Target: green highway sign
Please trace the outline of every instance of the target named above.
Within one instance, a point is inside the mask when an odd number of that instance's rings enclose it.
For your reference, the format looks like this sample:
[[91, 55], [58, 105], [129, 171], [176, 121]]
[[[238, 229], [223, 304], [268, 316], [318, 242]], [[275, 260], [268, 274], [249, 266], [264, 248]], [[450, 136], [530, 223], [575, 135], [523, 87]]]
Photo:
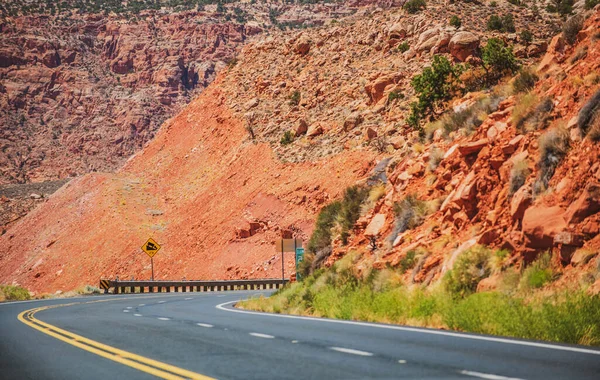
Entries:
[[304, 248], [296, 248], [295, 256], [296, 258], [296, 280], [299, 281], [301, 280], [301, 276], [299, 272], [298, 271], [299, 264], [304, 260], [304, 255], [305, 251]]

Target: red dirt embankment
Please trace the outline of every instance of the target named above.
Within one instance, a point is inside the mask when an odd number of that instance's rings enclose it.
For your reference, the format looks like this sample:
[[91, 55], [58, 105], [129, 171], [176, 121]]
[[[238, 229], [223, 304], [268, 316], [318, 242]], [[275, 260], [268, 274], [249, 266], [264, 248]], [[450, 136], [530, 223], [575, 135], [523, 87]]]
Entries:
[[[276, 253], [272, 243], [282, 235], [282, 230], [289, 230], [306, 239], [311, 232], [316, 214], [323, 204], [339, 196], [344, 189], [366, 174], [375, 154], [365, 150], [345, 151], [339, 155], [314, 163], [287, 164], [276, 161], [268, 144], [252, 144], [242, 122], [233, 117], [216, 82], [176, 117], [166, 122], [155, 138], [116, 174], [90, 174], [72, 181], [0, 237], [0, 283], [17, 283], [36, 292], [49, 292], [69, 290], [87, 284], [97, 284], [99, 277], [150, 278], [150, 260], [139, 248], [151, 236], [163, 246], [155, 258], [155, 278], [160, 279], [210, 279], [279, 277], [281, 269], [280, 255]], [[294, 257], [290, 254], [286, 260], [287, 274], [291, 273]]]

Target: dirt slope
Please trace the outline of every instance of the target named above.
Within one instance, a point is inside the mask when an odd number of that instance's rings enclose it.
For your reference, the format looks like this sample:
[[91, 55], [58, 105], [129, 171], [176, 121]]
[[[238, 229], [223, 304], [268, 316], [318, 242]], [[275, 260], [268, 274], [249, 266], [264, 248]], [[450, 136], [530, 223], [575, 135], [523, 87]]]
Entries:
[[[35, 291], [67, 290], [85, 284], [95, 284], [100, 277], [150, 278], [149, 258], [138, 248], [152, 235], [163, 247], [155, 260], [156, 277], [160, 279], [175, 278], [199, 279], [253, 277], [276, 277], [280, 275], [281, 262], [271, 245], [281, 234], [282, 229], [299, 231], [303, 237], [310, 234], [315, 214], [323, 203], [339, 196], [340, 191], [367, 173], [373, 152], [357, 150], [314, 164], [283, 164], [276, 161], [268, 145], [248, 143], [243, 123], [232, 117], [217, 83], [205, 92], [179, 115], [165, 124], [156, 137], [144, 150], [135, 156], [116, 174], [93, 173], [74, 180], [54, 194], [43, 206], [36, 209], [0, 238], [0, 283], [17, 282]], [[254, 234], [245, 240], [236, 238], [240, 233], [239, 229]]]

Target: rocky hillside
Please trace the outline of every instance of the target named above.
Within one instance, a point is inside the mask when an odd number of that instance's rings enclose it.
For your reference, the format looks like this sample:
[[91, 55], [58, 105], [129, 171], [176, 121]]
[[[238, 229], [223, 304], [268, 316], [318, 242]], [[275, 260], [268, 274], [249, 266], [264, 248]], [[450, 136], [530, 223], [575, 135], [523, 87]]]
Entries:
[[[216, 2], [203, 2], [203, 6], [187, 3], [172, 7], [155, 7], [156, 2], [131, 2], [123, 8], [122, 2], [96, 2], [61, 2], [57, 4], [39, 1], [21, 2], [7, 1], [0, 8], [0, 189], [4, 207], [0, 226], [6, 228], [8, 223], [24, 215], [35, 203], [29, 198], [9, 198], [3, 189], [4, 185], [35, 183], [75, 177], [91, 172], [115, 170], [152, 138], [159, 127], [166, 119], [176, 114], [214, 80], [217, 72], [226, 67], [247, 40], [271, 29], [302, 28], [318, 25], [356, 12], [360, 7], [378, 2], [359, 1], [347, 4], [232, 3], [218, 6]], [[382, 2], [389, 7], [394, 2]]]
[[[585, 54], [556, 38], [548, 45], [548, 39], [559, 28], [558, 17], [503, 2], [494, 7], [471, 3], [442, 4], [432, 0], [423, 11], [411, 14], [399, 9], [367, 11], [314, 29], [286, 32], [272, 31], [246, 46], [237, 59], [197, 98], [177, 116], [165, 122], [154, 138], [115, 174], [88, 174], [70, 182], [0, 238], [0, 283], [19, 283], [35, 291], [67, 290], [86, 283], [94, 284], [100, 276], [148, 278], [150, 263], [138, 247], [151, 235], [164, 246], [155, 261], [158, 278], [209, 278], [276, 277], [281, 267], [272, 243], [282, 235], [309, 239], [321, 207], [342, 196], [347, 187], [370, 177], [375, 166], [386, 182], [383, 193], [363, 215], [345, 247], [336, 239], [330, 261], [351, 249], [366, 250], [374, 239], [373, 261], [378, 265], [396, 265], [413, 243], [430, 250], [414, 281], [428, 281], [439, 274], [455, 246], [480, 242], [510, 249], [515, 263], [533, 252], [538, 226], [526, 231], [530, 213], [543, 204], [563, 205], [582, 196], [590, 171], [582, 166], [560, 190], [530, 195], [519, 186], [522, 196], [506, 195], [512, 161], [527, 159], [526, 185], [533, 185], [539, 173], [536, 164], [540, 149], [536, 138], [561, 120], [569, 121], [599, 86], [590, 76], [597, 68], [597, 12], [578, 38]], [[422, 143], [417, 130], [406, 123], [413, 92], [410, 82], [437, 54], [476, 65], [481, 47], [493, 36], [508, 41], [524, 65], [542, 59], [540, 78], [531, 97], [552, 97], [552, 105], [543, 128], [517, 129], [511, 115], [523, 96], [496, 91], [472, 92], [456, 102], [456, 112], [464, 111], [484, 98], [490, 98], [478, 126], [446, 133], [426, 125], [432, 142]], [[419, 201], [430, 201], [433, 211], [419, 227], [390, 239], [395, 219], [394, 204], [415, 193]], [[590, 168], [594, 167], [593, 144], [585, 140], [576, 143], [555, 171], [564, 174], [580, 156], [590, 160]], [[481, 19], [512, 12], [515, 33], [484, 29]], [[589, 235], [579, 223], [560, 230], [589, 242]], [[516, 218], [509, 209], [513, 199], [531, 199], [518, 207]], [[449, 25], [448, 14], [458, 15], [462, 25]], [[546, 184], [550, 189], [559, 188], [554, 175]], [[524, 29], [532, 33], [532, 39], [520, 39]], [[285, 263], [289, 274], [293, 265], [291, 256]]]

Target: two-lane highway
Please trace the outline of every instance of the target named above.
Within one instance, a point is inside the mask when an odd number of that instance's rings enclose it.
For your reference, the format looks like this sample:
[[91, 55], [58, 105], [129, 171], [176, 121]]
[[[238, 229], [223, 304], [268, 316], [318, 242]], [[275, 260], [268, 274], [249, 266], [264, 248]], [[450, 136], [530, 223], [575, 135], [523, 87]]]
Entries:
[[280, 379], [284, 378], [345, 379], [596, 379], [600, 379], [600, 349], [516, 340], [428, 329], [248, 312], [233, 308], [235, 301], [258, 293], [247, 291], [241, 292], [106, 296], [64, 300], [51, 300], [0, 305], [0, 377], [10, 379], [154, 378]]

